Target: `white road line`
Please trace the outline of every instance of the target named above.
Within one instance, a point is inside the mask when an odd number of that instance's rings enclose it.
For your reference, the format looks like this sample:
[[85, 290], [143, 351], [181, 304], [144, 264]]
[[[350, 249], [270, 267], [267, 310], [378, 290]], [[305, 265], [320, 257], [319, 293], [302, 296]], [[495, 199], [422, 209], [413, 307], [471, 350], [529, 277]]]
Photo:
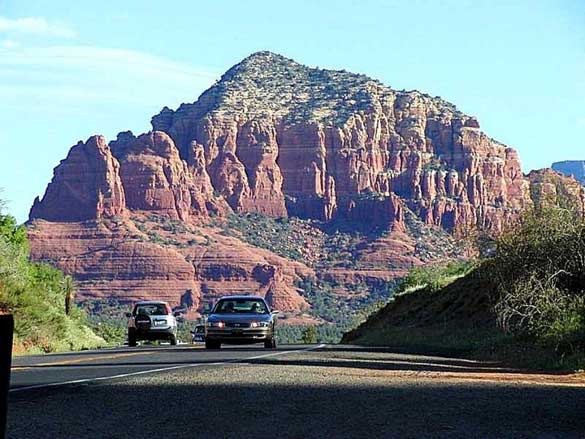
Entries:
[[319, 345], [299, 350], [294, 350], [270, 353], [256, 356], [213, 363], [194, 363], [167, 367], [114, 375], [101, 377], [74, 380], [35, 385], [15, 388], [9, 390], [9, 393], [13, 393], [37, 389], [55, 387], [75, 384], [79, 384], [96, 382], [138, 376], [147, 374], [204, 366], [218, 366], [239, 363], [246, 361], [295, 353], [311, 351], [325, 347], [325, 344], [319, 344]]

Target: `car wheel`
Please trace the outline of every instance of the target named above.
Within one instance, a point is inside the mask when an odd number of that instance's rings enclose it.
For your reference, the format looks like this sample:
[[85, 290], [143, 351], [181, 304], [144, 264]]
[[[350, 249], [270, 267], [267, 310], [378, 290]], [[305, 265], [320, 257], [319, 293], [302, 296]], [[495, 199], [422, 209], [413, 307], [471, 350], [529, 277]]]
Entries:
[[171, 335], [170, 340], [170, 344], [174, 346], [178, 345], [177, 344], [177, 339], [176, 335], [172, 334], [174, 335]]
[[276, 347], [276, 340], [273, 338], [270, 339], [265, 341], [264, 343], [264, 347], [267, 349], [275, 349]]
[[136, 335], [134, 330], [133, 329], [129, 329], [128, 334], [128, 346], [131, 347], [136, 347], [137, 345]]

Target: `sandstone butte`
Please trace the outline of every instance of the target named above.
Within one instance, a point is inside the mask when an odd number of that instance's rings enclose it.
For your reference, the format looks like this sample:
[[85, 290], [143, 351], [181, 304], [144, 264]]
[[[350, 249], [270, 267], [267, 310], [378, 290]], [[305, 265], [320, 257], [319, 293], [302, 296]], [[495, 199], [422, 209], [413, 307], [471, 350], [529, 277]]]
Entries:
[[[52, 263], [76, 278], [81, 298], [116, 298], [124, 302], [145, 298], [160, 298], [192, 305], [194, 312], [205, 302], [232, 291], [265, 295], [275, 308], [294, 313], [309, 308], [297, 281], [309, 278], [329, 280], [345, 285], [362, 281], [370, 285], [402, 276], [410, 267], [450, 256], [444, 245], [477, 229], [496, 234], [534, 202], [530, 194], [568, 192], [583, 207], [584, 190], [576, 181], [547, 169], [523, 176], [517, 151], [483, 134], [479, 122], [442, 99], [414, 91], [396, 91], [366, 76], [347, 72], [309, 68], [277, 54], [258, 51], [230, 69], [195, 102], [172, 110], [166, 107], [152, 119], [152, 131], [138, 136], [124, 131], [109, 143], [100, 135], [74, 145], [65, 159], [58, 165], [42, 199], [35, 199], [28, 222], [32, 259]], [[350, 257], [360, 262], [354, 269], [311, 262], [311, 252], [306, 252], [306, 260], [292, 260], [223, 233], [215, 224], [232, 214], [256, 213], [273, 218], [294, 217], [329, 223], [337, 221], [380, 227], [388, 232], [364, 239]], [[434, 250], [426, 253], [420, 249], [442, 233], [447, 236], [437, 241]]]

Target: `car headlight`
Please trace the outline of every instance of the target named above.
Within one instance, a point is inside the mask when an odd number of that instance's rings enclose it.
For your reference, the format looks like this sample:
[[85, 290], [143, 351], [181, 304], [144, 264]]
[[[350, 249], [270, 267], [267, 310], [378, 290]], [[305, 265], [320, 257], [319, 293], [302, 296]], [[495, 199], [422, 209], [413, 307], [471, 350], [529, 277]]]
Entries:
[[221, 321], [217, 322], [207, 322], [208, 327], [212, 327], [223, 328], [225, 327], [225, 323]]

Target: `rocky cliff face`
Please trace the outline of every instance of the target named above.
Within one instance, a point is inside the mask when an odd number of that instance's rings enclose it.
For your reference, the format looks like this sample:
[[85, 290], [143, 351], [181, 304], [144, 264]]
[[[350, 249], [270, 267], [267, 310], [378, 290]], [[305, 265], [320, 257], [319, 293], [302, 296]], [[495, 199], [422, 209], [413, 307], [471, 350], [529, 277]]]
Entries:
[[103, 136], [92, 136], [86, 143], [80, 142], [71, 149], [67, 157], [55, 168], [53, 180], [49, 185], [42, 200], [37, 197], [31, 209], [30, 218], [42, 218], [52, 221], [80, 221], [125, 214], [125, 194], [119, 174], [119, 164], [112, 154]]
[[531, 171], [528, 175], [528, 179], [530, 183], [531, 193], [535, 206], [541, 207], [562, 206], [573, 208], [581, 212], [585, 212], [585, 187], [571, 176], [567, 176], [552, 169], [540, 169], [542, 170]]
[[256, 248], [234, 238], [224, 236], [212, 228], [182, 225], [181, 221], [167, 222], [161, 216], [134, 214], [130, 217], [79, 222], [53, 222], [38, 219], [29, 224], [29, 235], [31, 246], [31, 256], [34, 260], [48, 262], [75, 276], [80, 299], [105, 299], [114, 298], [122, 302], [130, 302], [145, 299], [167, 300], [174, 305], [180, 304], [184, 295], [188, 292], [194, 313], [204, 303], [209, 303], [222, 295], [240, 293], [265, 295], [274, 306], [283, 311], [297, 312], [309, 308], [307, 303], [294, 284], [302, 278], [314, 276], [314, 272], [304, 264], [288, 260], [265, 250]]
[[[197, 302], [224, 292], [254, 291], [264, 295], [281, 308], [299, 311], [308, 306], [292, 283], [309, 272], [265, 250], [254, 249], [235, 238], [216, 245], [201, 245], [195, 235], [184, 241], [185, 232], [176, 231], [162, 240], [132, 229], [139, 217], [151, 228], [166, 221], [177, 222], [189, 227], [204, 227], [198, 232], [208, 237], [218, 234], [206, 225], [210, 218], [225, 218], [233, 214], [256, 213], [274, 218], [297, 217], [328, 224], [340, 221], [385, 229], [389, 233], [364, 240], [351, 256], [357, 261], [350, 274], [321, 261], [312, 268], [334, 279], [387, 279], [401, 274], [411, 266], [431, 260], [440, 253], [421, 254], [420, 230], [445, 230], [460, 236], [477, 227], [497, 233], [524, 208], [532, 205], [530, 180], [522, 174], [517, 152], [483, 134], [478, 121], [444, 100], [415, 91], [396, 91], [363, 75], [309, 68], [270, 52], [258, 52], [235, 66], [192, 104], [184, 104], [175, 110], [165, 108], [152, 119], [153, 131], [137, 136], [127, 131], [108, 144], [99, 135], [74, 146], [65, 160], [58, 166], [42, 200], [36, 199], [30, 213], [32, 254], [35, 259], [52, 261], [83, 283], [84, 296], [116, 295], [129, 300], [151, 294], [177, 302], [181, 292], [191, 290]], [[415, 233], [405, 219], [412, 214], [421, 225]], [[118, 221], [127, 221], [123, 229], [110, 226]]]
[[460, 113], [451, 103], [416, 92], [399, 92], [367, 77], [346, 72], [311, 69], [269, 52], [261, 52], [253, 55], [231, 69], [195, 103], [184, 105], [173, 111], [166, 108], [151, 121], [155, 129], [167, 132], [175, 141], [183, 157], [188, 157], [188, 147], [194, 142], [202, 146], [213, 183], [236, 211], [254, 211], [270, 215], [289, 214], [330, 220], [339, 217], [353, 217], [352, 212], [372, 208], [381, 215], [369, 215], [369, 220], [401, 222], [399, 203], [404, 202], [429, 224], [463, 232], [470, 227], [479, 226], [497, 232], [511, 215], [530, 204], [528, 185], [522, 174], [516, 152], [481, 133], [478, 120]]
[[577, 180], [583, 185], [585, 185], [585, 161], [581, 160], [574, 160], [572, 161], [566, 161], [556, 162], [552, 164], [552, 169], [563, 174], [567, 176], [573, 176]]

